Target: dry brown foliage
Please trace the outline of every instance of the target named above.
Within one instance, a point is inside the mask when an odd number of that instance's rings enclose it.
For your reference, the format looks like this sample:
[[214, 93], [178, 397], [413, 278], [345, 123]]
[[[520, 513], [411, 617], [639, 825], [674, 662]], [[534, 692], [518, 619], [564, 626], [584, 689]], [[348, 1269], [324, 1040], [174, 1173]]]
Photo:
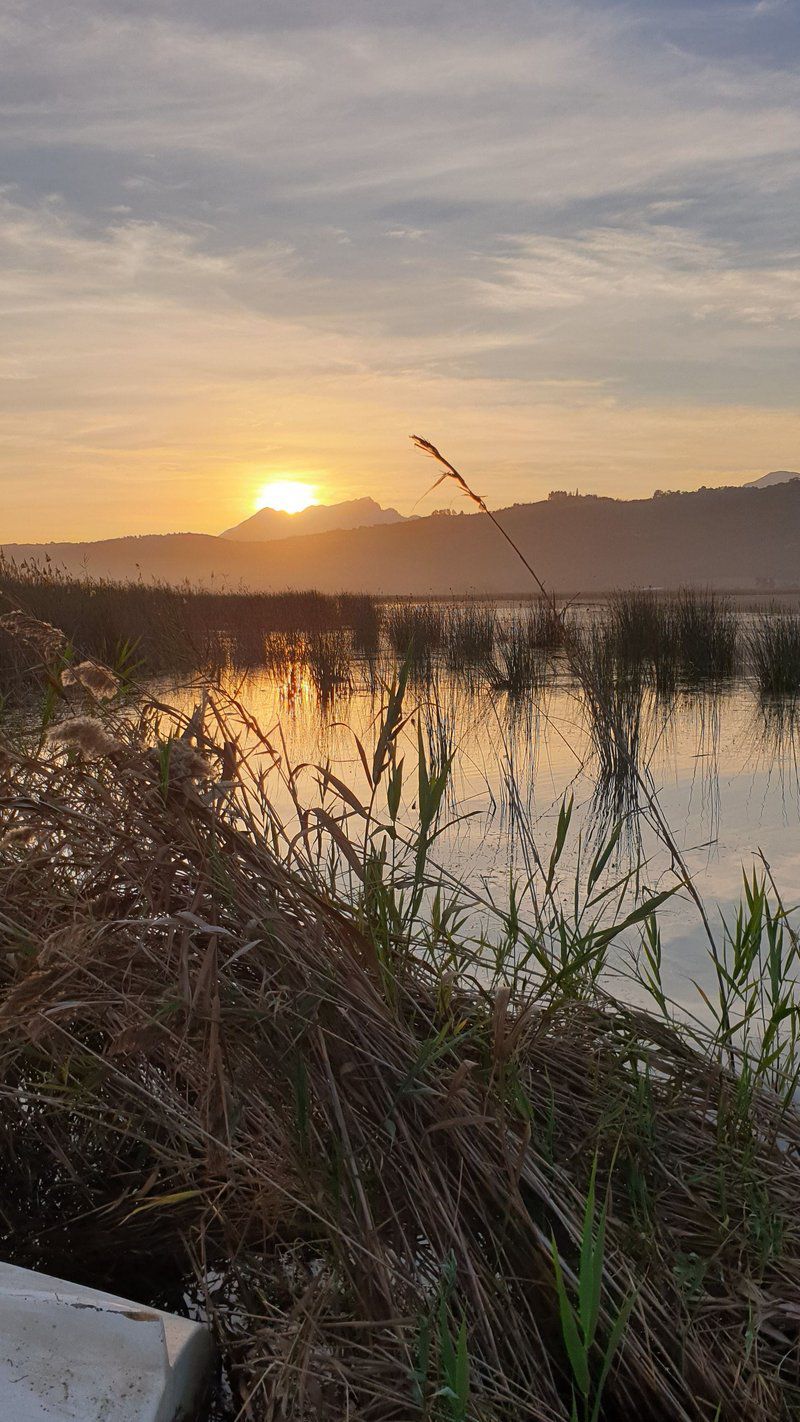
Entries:
[[[241, 790], [163, 773], [169, 757], [151, 754], [155, 715], [110, 721], [114, 757], [85, 761], [46, 749], [11, 762], [0, 786], [0, 1248], [7, 1258], [173, 1303], [189, 1276], [199, 1281], [236, 1399], [231, 1415], [254, 1419], [490, 1419], [570, 1422], [573, 1389], [554, 1287], [553, 1240], [569, 1286], [577, 1279], [587, 1184], [595, 1155], [603, 1194], [611, 1183], [598, 1342], [591, 1363], [596, 1383], [612, 1317], [633, 1296], [632, 1313], [603, 1394], [602, 1419], [772, 1419], [797, 1417], [800, 1380], [800, 1134], [797, 1117], [757, 1094], [745, 1115], [736, 1109], [735, 1080], [655, 1017], [607, 1000], [517, 1001], [509, 990], [462, 989], [411, 953], [394, 963], [378, 953], [362, 913], [330, 900], [297, 868], [278, 861]], [[465, 1321], [469, 1391], [465, 1405], [444, 1389], [448, 1356]], [[191, 725], [206, 764], [215, 759], [196, 718]]]

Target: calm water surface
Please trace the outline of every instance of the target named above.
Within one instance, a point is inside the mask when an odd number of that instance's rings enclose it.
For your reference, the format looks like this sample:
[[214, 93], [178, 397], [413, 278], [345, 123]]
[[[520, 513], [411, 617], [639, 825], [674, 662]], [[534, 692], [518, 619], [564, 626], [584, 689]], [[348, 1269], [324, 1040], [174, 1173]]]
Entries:
[[[601, 835], [621, 815], [629, 815], [611, 871], [617, 876], [638, 863], [638, 883], [657, 889], [675, 884], [669, 852], [653, 829], [630, 811], [636, 794], [632, 783], [619, 800], [602, 782], [582, 695], [559, 660], [550, 658], [542, 688], [520, 702], [440, 669], [408, 687], [404, 709], [411, 715], [400, 739], [406, 774], [403, 819], [414, 824], [418, 734], [429, 756], [452, 755], [451, 788], [434, 854], [435, 862], [483, 898], [506, 904], [511, 880], [523, 887], [549, 857], [562, 799], [574, 795], [573, 821], [559, 876], [570, 895], [580, 852], [587, 863]], [[742, 871], [768, 864], [787, 907], [800, 900], [800, 730], [789, 710], [765, 712], [751, 683], [741, 681], [714, 688], [683, 690], [660, 700], [646, 690], [638, 704], [639, 766], [658, 795], [658, 802], [715, 928], [723, 915], [732, 917], [742, 892]], [[355, 664], [353, 689], [322, 703], [309, 677], [302, 669], [290, 677], [263, 670], [229, 684], [267, 737], [281, 765], [298, 766], [297, 783], [300, 801], [314, 805], [319, 799], [319, 767], [326, 764], [364, 802], [369, 791], [356, 740], [371, 757], [393, 668], [381, 659], [381, 665]], [[660, 911], [667, 987], [676, 1000], [697, 1003], [694, 981], [709, 982], [710, 971], [696, 907], [683, 892]], [[270, 793], [280, 816], [291, 825], [295, 807], [279, 771], [270, 771]], [[261, 749], [257, 757], [266, 769], [273, 758]]]

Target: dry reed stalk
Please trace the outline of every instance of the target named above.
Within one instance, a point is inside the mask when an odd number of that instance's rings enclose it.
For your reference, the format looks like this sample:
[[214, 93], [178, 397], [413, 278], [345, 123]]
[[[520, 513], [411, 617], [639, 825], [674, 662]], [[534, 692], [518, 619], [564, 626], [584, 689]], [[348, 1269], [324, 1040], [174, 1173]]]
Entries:
[[[111, 760], [66, 761], [29, 747], [0, 791], [0, 1058], [0, 1152], [3, 1256], [147, 1297], [176, 1298], [193, 1267], [206, 1296], [242, 1418], [469, 1419], [570, 1422], [573, 1390], [552, 1269], [553, 1240], [569, 1287], [580, 1272], [582, 1225], [591, 1160], [611, 1186], [593, 1377], [619, 1305], [633, 1298], [631, 1319], [605, 1388], [601, 1418], [769, 1420], [796, 1417], [799, 1393], [800, 1123], [759, 1093], [744, 1120], [730, 1112], [737, 1085], [722, 1067], [692, 1050], [668, 1024], [606, 999], [526, 998], [442, 985], [413, 954], [383, 962], [348, 904], [332, 902], [298, 867], [277, 860], [247, 792], [163, 774], [164, 753], [152, 754], [152, 733], [165, 708], [144, 707], [139, 722], [111, 715], [106, 732], [121, 748]], [[466, 1406], [446, 1383], [463, 1322], [468, 1378]], [[207, 718], [184, 723], [207, 764], [216, 761]]]

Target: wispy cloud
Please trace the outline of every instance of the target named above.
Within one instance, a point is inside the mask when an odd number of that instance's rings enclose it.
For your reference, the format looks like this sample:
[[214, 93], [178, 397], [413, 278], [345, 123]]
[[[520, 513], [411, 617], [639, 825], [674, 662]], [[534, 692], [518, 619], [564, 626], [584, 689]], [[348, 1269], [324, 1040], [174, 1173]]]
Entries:
[[496, 258], [496, 276], [476, 285], [488, 307], [519, 314], [555, 312], [574, 319], [585, 339], [593, 344], [638, 320], [653, 339], [665, 335], [665, 327], [671, 327], [672, 352], [690, 360], [693, 352], [706, 348], [705, 327], [711, 340], [719, 343], [719, 360], [728, 359], [723, 333], [760, 346], [766, 340], [778, 344], [797, 341], [795, 325], [800, 319], [800, 269], [797, 252], [784, 254], [780, 260], [749, 257], [735, 244], [710, 241], [676, 227], [603, 227], [571, 237], [518, 238], [509, 242], [510, 252]]
[[[8, 181], [0, 214], [0, 298], [7, 351], [0, 366], [0, 472], [7, 516], [26, 526], [43, 515], [29, 481], [46, 479], [55, 528], [67, 516], [105, 530], [128, 523], [117, 502], [132, 473], [147, 495], [138, 526], [174, 524], [192, 493], [183, 521], [211, 529], [235, 518], [234, 500], [259, 466], [329, 468], [331, 488], [352, 494], [373, 488], [378, 469], [411, 478], [404, 433], [422, 420], [437, 438], [469, 431], [473, 449], [493, 451], [499, 499], [546, 491], [550, 472], [621, 492], [649, 485], [635, 430], [657, 431], [675, 471], [659, 470], [659, 482], [794, 461], [799, 291], [794, 214], [800, 192], [800, 108], [784, 7], [749, 3], [541, 3], [479, 0], [474, 6], [354, 0], [334, 20], [329, 4], [255, 6], [248, 0], [88, 0], [79, 7], [44, 0], [36, 9], [10, 2], [0, 13], [0, 104]], [[762, 444], [740, 435], [748, 408]], [[60, 471], [69, 470], [69, 493], [58, 506]], [[605, 444], [591, 458], [589, 431]]]

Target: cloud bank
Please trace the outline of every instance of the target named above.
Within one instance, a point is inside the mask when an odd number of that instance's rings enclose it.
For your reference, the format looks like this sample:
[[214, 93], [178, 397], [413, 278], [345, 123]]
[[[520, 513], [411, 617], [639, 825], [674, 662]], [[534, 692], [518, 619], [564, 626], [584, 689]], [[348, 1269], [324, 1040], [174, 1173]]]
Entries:
[[184, 0], [76, 4], [0, 5], [3, 183], [0, 205], [0, 479], [4, 540], [191, 527], [215, 531], [248, 512], [253, 489], [273, 473], [309, 473], [333, 498], [383, 492], [408, 512], [427, 481], [404, 439], [411, 428], [434, 437], [470, 468], [495, 505], [544, 495], [553, 485], [632, 495], [658, 486], [727, 481], [798, 462], [800, 425], [796, 410], [800, 305], [796, 221], [800, 181], [800, 120], [790, 5], [770, 4], [446, 4], [215, 4]]

